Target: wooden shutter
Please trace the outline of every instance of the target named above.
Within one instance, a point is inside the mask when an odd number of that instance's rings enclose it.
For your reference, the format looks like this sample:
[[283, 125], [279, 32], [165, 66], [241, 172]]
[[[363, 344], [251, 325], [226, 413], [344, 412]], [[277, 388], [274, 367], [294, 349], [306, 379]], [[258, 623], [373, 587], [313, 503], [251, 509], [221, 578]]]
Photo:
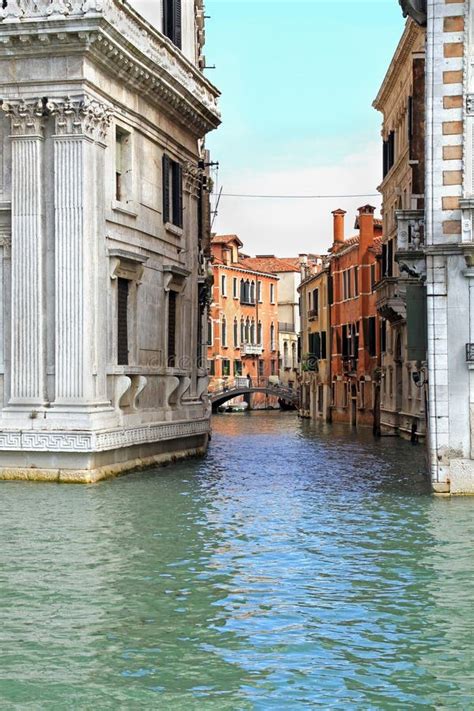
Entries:
[[165, 154], [163, 154], [162, 163], [162, 174], [163, 196], [163, 222], [166, 223], [170, 221], [170, 161], [169, 157]]
[[406, 285], [407, 325], [407, 360], [422, 361], [426, 360], [427, 344], [427, 308], [426, 287], [422, 284], [410, 283]]
[[327, 336], [326, 331], [322, 331], [324, 332], [321, 332], [321, 359], [325, 360], [327, 357]]
[[118, 365], [128, 365], [128, 302], [129, 284], [128, 280], [122, 278], [118, 278], [118, 297], [117, 320], [117, 350], [118, 356], [117, 361]]
[[393, 243], [393, 239], [390, 239], [387, 244], [387, 276], [392, 277], [393, 275], [393, 262], [394, 256]]
[[173, 203], [172, 208], [172, 220], [174, 225], [183, 228], [183, 201], [182, 168], [180, 164], [172, 160], [172, 179], [173, 183], [172, 188], [172, 199]]
[[182, 44], [182, 19], [181, 0], [174, 0], [173, 5], [173, 37], [171, 38], [175, 45], [181, 50]]
[[175, 367], [176, 363], [176, 301], [177, 295], [175, 291], [170, 291], [168, 297], [168, 353], [167, 351], [168, 359], [168, 367]]

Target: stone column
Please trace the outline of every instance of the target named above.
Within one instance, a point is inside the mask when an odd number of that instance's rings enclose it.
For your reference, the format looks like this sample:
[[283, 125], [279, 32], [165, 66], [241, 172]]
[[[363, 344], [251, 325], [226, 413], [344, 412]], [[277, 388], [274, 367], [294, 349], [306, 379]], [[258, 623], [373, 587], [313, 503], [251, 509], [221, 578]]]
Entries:
[[10, 405], [42, 405], [45, 400], [45, 382], [46, 378], [44, 326], [45, 310], [44, 287], [44, 225], [43, 210], [44, 200], [42, 175], [43, 167], [43, 156], [44, 106], [40, 100], [3, 102], [2, 108], [11, 121], [12, 159], [12, 196], [11, 219], [12, 223], [11, 322], [11, 372]]
[[97, 211], [100, 207], [96, 192], [101, 190], [97, 179], [103, 172], [97, 170], [98, 156], [103, 159], [103, 141], [111, 117], [107, 108], [95, 101], [80, 97], [79, 99], [50, 102], [49, 108], [55, 119], [54, 154], [55, 271], [55, 407], [63, 406], [68, 409], [72, 406], [81, 407], [104, 399], [105, 393], [100, 393], [97, 384], [97, 326], [98, 272], [99, 268]]

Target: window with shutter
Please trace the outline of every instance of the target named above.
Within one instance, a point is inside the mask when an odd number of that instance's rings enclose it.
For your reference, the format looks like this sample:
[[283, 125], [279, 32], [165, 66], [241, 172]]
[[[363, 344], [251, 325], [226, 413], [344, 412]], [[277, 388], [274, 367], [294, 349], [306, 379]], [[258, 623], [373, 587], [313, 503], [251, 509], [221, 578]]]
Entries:
[[128, 345], [128, 306], [129, 284], [128, 279], [118, 278], [117, 283], [118, 292], [117, 313], [117, 361], [118, 365], [128, 365], [129, 360]]
[[170, 222], [177, 227], [183, 228], [183, 174], [181, 164], [171, 159], [168, 155], [164, 154], [162, 160], [163, 205], [163, 222], [168, 223]]
[[183, 226], [183, 190], [182, 167], [177, 161], [171, 161], [172, 179], [172, 221], [175, 226], [182, 228]]
[[168, 367], [176, 367], [176, 337], [177, 295], [175, 291], [170, 291], [168, 295], [168, 346], [167, 355]]
[[321, 359], [325, 360], [327, 357], [327, 335], [326, 331], [322, 331], [324, 332], [321, 332]]
[[163, 32], [177, 47], [181, 49], [182, 43], [182, 13], [181, 0], [164, 0], [163, 7]]
[[170, 220], [170, 158], [165, 154], [163, 154], [162, 163], [162, 174], [163, 196], [163, 222], [167, 224]]

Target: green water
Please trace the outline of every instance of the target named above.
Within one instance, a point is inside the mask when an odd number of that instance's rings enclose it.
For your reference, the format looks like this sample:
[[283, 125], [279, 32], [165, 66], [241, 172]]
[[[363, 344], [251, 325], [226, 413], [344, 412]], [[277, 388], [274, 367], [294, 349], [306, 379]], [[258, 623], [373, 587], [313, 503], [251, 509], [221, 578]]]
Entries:
[[2, 483], [0, 487], [0, 705], [2, 709], [185, 709], [195, 710], [376, 709], [474, 709], [474, 583], [473, 579], [474, 499], [442, 499], [431, 497], [421, 474], [423, 449], [390, 438], [375, 442], [369, 434], [357, 437], [345, 428], [318, 428], [289, 414], [258, 413], [215, 417], [213, 443], [207, 458], [87, 487], [58, 485]]

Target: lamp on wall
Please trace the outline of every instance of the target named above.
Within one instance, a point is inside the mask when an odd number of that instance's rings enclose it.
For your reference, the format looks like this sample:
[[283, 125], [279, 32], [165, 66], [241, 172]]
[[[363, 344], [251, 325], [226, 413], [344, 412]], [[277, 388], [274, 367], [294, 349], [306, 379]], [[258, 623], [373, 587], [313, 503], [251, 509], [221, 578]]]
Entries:
[[410, 16], [415, 22], [421, 26], [426, 26], [427, 20], [427, 0], [398, 0], [402, 9], [404, 17]]

